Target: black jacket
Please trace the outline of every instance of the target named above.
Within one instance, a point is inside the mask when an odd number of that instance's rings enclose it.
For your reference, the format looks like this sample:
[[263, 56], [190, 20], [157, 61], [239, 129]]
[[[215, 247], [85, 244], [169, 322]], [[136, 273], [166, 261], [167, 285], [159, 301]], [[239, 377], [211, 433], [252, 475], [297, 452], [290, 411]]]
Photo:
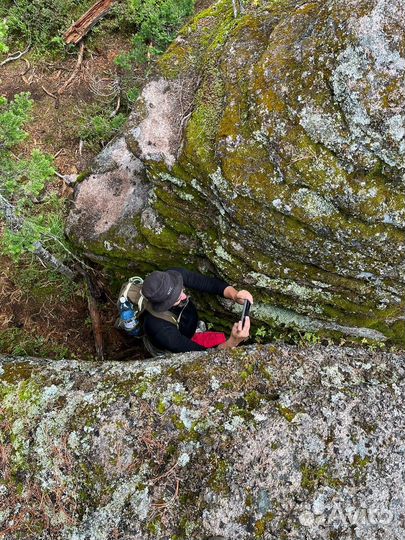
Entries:
[[[178, 329], [174, 324], [156, 317], [147, 312], [144, 315], [144, 332], [154, 346], [159, 349], [169, 351], [175, 353], [206, 350], [205, 347], [193, 342], [191, 339], [195, 332], [198, 320], [198, 314], [195, 306], [189, 297], [187, 306], [182, 305], [176, 306], [169, 310], [178, 317], [182, 311]], [[172, 268], [182, 274], [185, 288], [217, 295], [223, 296], [224, 291], [228, 284], [220, 279], [209, 277], [180, 268]]]

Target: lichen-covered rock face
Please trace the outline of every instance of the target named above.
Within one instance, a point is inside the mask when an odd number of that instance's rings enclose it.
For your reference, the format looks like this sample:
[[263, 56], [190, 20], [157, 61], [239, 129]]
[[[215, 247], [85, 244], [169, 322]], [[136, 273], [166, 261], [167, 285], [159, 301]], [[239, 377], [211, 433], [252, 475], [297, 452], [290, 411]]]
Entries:
[[[73, 210], [71, 236], [98, 255], [136, 263], [140, 267], [185, 264], [195, 267], [207, 260], [215, 271], [233, 283], [252, 289], [257, 301], [253, 315], [264, 320], [325, 331], [405, 344], [405, 260], [405, 109], [405, 8], [402, 0], [322, 0], [304, 3], [296, 0], [247, 1], [244, 11], [235, 18], [231, 0], [220, 0], [186, 26], [160, 61], [159, 77], [147, 84], [126, 129], [126, 145], [145, 166], [142, 190], [127, 191], [128, 208], [141, 198], [142, 203], [118, 226], [88, 235], [81, 186], [75, 202], [82, 215]], [[128, 239], [128, 227], [136, 232]]]
[[67, 361], [49, 362], [31, 359], [0, 360], [0, 468], [0, 527], [4, 540], [52, 539], [57, 540], [188, 540], [220, 535], [227, 540], [282, 539], [316, 539], [403, 540], [405, 532], [404, 453], [404, 357], [351, 349], [315, 347], [304, 351], [293, 348], [260, 347], [230, 351], [178, 355], [157, 361], [97, 364]]

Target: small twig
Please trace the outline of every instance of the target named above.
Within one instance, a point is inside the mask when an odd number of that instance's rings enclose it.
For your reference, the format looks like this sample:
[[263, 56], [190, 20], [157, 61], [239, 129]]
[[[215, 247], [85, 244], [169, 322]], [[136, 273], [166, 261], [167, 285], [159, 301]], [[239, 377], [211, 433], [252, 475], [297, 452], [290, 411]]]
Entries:
[[154, 483], [161, 479], [169, 476], [175, 469], [178, 465], [177, 461], [166, 473], [164, 473], [158, 477], [150, 480], [150, 482]]
[[110, 115], [110, 118], [113, 118], [118, 112], [120, 107], [121, 101], [121, 97], [122, 96], [118, 95], [117, 104], [114, 110]]
[[42, 85], [41, 86], [41, 87], [46, 94], [51, 97], [55, 100], [56, 100], [57, 102], [58, 98], [57, 96], [53, 94], [49, 91]]
[[30, 62], [27, 59], [23, 58], [22, 59], [27, 65], [27, 67], [24, 72], [19, 75], [22, 77], [24, 77], [26, 74], [31, 68]]
[[46, 265], [41, 258], [38, 258], [39, 263], [46, 269], [47, 269], [47, 266]]
[[83, 147], [84, 145], [84, 141], [82, 140], [80, 140], [79, 145], [79, 155], [82, 156]]
[[187, 120], [189, 119], [192, 114], [193, 111], [191, 111], [183, 117], [180, 123], [179, 129], [178, 131], [178, 135], [179, 137], [181, 133], [184, 125]]
[[24, 55], [29, 51], [31, 47], [31, 42], [23, 52], [18, 51], [11, 55], [4, 60], [0, 63], [0, 66], [2, 66], [8, 63], [16, 60], [20, 58]]
[[153, 45], [152, 43], [149, 43], [148, 47], [147, 56], [146, 54], [148, 63], [150, 62], [151, 56], [152, 53], [151, 53]]
[[102, 361], [104, 358], [104, 349], [102, 331], [102, 327], [100, 314], [95, 300], [88, 292], [88, 306], [90, 317], [92, 322], [96, 353], [98, 359]]
[[80, 48], [78, 56], [76, 65], [71, 75], [67, 80], [58, 90], [58, 95], [61, 95], [72, 82], [75, 78], [80, 69], [83, 60], [84, 52], [84, 44], [83, 40], [80, 44]]
[[109, 98], [114, 97], [120, 94], [121, 89], [119, 80], [115, 79], [111, 81], [111, 78], [102, 78], [91, 76], [89, 78], [89, 87], [92, 93], [100, 97], [105, 98]]
[[55, 236], [49, 233], [48, 232], [45, 236], [49, 238], [50, 238], [61, 246], [65, 252], [78, 262], [81, 268], [85, 268], [90, 271], [94, 270], [89, 266], [72, 252]]
[[53, 64], [51, 63], [45, 62], [45, 65], [49, 67], [51, 69], [56, 69], [71, 72], [71, 69], [67, 68], [68, 67], [61, 66], [57, 64]]

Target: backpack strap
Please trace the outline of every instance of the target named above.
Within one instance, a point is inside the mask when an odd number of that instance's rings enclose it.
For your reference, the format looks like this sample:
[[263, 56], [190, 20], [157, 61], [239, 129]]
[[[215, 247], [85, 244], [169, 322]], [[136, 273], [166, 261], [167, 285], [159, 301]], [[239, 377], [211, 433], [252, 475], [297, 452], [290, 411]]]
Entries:
[[155, 311], [147, 300], [143, 297], [144, 299], [144, 310], [148, 311], [148, 313], [149, 313], [155, 317], [166, 321], [173, 324], [178, 328], [179, 328], [179, 321], [173, 313], [169, 311], [159, 312]]
[[[137, 304], [138, 312], [141, 313], [144, 309], [144, 303], [146, 303], [146, 298], [142, 295], [141, 286], [143, 282], [143, 279], [137, 276], [132, 276], [128, 281], [123, 287], [120, 292], [120, 297], [123, 296], [128, 299], [134, 304]], [[136, 301], [133, 297], [131, 298], [128, 296], [133, 285], [137, 286], [138, 292], [134, 295], [139, 295], [139, 299]], [[132, 293], [133, 295], [133, 290]]]
[[179, 329], [179, 325], [183, 312], [187, 306], [189, 302], [189, 297], [185, 304], [182, 308], [180, 313], [177, 318], [171, 311], [158, 312], [154, 310], [146, 298], [144, 298], [145, 302], [144, 309], [145, 309], [154, 316], [161, 319], [165, 320], [171, 323], [176, 325], [177, 329]]

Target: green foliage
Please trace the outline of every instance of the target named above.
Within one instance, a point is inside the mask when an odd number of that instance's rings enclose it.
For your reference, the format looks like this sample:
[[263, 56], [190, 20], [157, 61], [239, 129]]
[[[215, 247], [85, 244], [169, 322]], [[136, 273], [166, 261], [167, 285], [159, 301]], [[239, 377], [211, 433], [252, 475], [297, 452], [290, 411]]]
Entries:
[[23, 130], [25, 123], [31, 119], [32, 101], [28, 93], [22, 93], [15, 96], [13, 100], [9, 102], [4, 98], [0, 98], [0, 194], [12, 201], [15, 207], [15, 214], [22, 219], [22, 227], [18, 230], [6, 229], [2, 236], [0, 245], [2, 253], [11, 257], [15, 260], [19, 260], [23, 253], [34, 251], [36, 243], [40, 241], [45, 244], [50, 241], [57, 244], [57, 248], [63, 245], [63, 223], [62, 216], [64, 208], [59, 198], [45, 194], [41, 205], [35, 208], [33, 204], [38, 202], [37, 198], [44, 193], [48, 182], [54, 175], [53, 159], [37, 149], [33, 150], [30, 158], [19, 158], [15, 151], [18, 144], [25, 140], [28, 134]]
[[176, 32], [186, 18], [193, 13], [194, 5], [194, 0], [127, 0], [126, 7], [121, 13], [120, 18], [125, 19], [125, 23], [130, 25], [135, 29], [136, 33], [132, 40], [132, 49], [130, 53], [118, 55], [116, 62], [119, 66], [125, 69], [129, 69], [133, 63], [145, 63], [150, 56], [162, 53], [174, 38]]
[[21, 255], [27, 251], [33, 251], [35, 248], [35, 243], [39, 241], [41, 236], [40, 230], [36, 228], [34, 224], [30, 221], [26, 221], [22, 229], [17, 232], [15, 232], [9, 229], [4, 230], [0, 246], [2, 254], [9, 256], [16, 262], [21, 259]]
[[9, 229], [5, 230], [1, 239], [0, 247], [3, 254], [11, 257], [15, 262], [19, 261], [24, 253], [33, 252], [36, 248], [36, 243], [40, 242], [45, 248], [48, 244], [54, 255], [59, 254], [63, 258], [66, 254], [63, 248], [64, 244], [63, 231], [64, 231], [63, 216], [54, 211], [49, 212], [45, 212], [38, 215], [32, 215], [25, 219], [21, 229], [17, 231], [13, 231]]
[[[73, 21], [80, 17], [95, 2], [91, 0], [13, 0], [4, 0], [0, 6], [0, 54], [8, 51], [9, 45], [8, 41], [12, 41], [19, 46], [30, 44], [40, 53], [45, 51], [58, 55], [65, 53], [69, 49], [63, 39], [64, 32], [69, 28]], [[192, 14], [195, 0], [124, 0], [114, 5], [102, 27], [110, 31], [128, 31], [135, 33], [132, 50], [129, 54], [119, 56], [117, 63], [123, 67], [128, 67], [133, 63], [143, 63], [152, 54], [157, 54], [163, 51], [172, 40], [176, 32], [186, 17]], [[100, 27], [92, 31], [93, 35], [100, 31]]]
[[120, 113], [110, 118], [111, 111], [105, 105], [95, 104], [86, 108], [81, 114], [79, 121], [78, 126], [74, 128], [75, 135], [87, 143], [87, 146], [96, 151], [102, 147], [117, 134], [124, 124], [127, 118], [126, 114]]
[[131, 88], [127, 91], [127, 98], [129, 103], [131, 104], [135, 102], [138, 98], [140, 94], [140, 92], [139, 88], [135, 87]]
[[28, 180], [23, 186], [23, 190], [27, 195], [30, 194], [36, 198], [43, 190], [47, 181], [55, 174], [55, 170], [53, 166], [53, 158], [42, 153], [41, 151], [34, 149], [31, 155], [31, 159], [25, 162], [26, 169], [26, 173]]
[[301, 339], [301, 342], [304, 344], [316, 345], [321, 343], [321, 338], [317, 335], [311, 332], [305, 332]]
[[26, 132], [22, 129], [24, 124], [31, 118], [31, 112], [33, 104], [29, 93], [21, 93], [14, 96], [14, 100], [10, 102], [4, 97], [0, 96], [0, 151], [3, 147], [8, 149], [18, 144], [26, 138], [27, 136]]
[[24, 292], [28, 292], [32, 300], [39, 303], [49, 299], [49, 296], [56, 297], [58, 301], [69, 305], [73, 297], [84, 294], [84, 290], [78, 282], [74, 282], [66, 278], [55, 271], [38, 264], [37, 258], [28, 252], [23, 258], [24, 268], [22, 272], [18, 267], [12, 275], [12, 280], [16, 288]]
[[374, 352], [378, 350], [383, 350], [386, 348], [386, 344], [383, 342], [378, 342], [374, 340], [370, 340], [366, 338], [361, 339], [361, 343], [363, 347], [367, 347], [370, 351]]
[[19, 200], [19, 205], [24, 205], [29, 203], [30, 198], [35, 198], [39, 196], [44, 189], [46, 184], [55, 173], [53, 165], [53, 159], [35, 148], [29, 159], [21, 159], [17, 160], [8, 153], [0, 152], [0, 184], [2, 192], [6, 196], [12, 197]]
[[263, 343], [265, 340], [268, 333], [268, 332], [265, 326], [261, 326], [255, 330], [255, 341], [259, 343]]
[[23, 329], [17, 328], [12, 328], [0, 331], [0, 349], [3, 353], [21, 356], [52, 357], [56, 359], [61, 359], [69, 356], [69, 352], [68, 348], [39, 336], [29, 335]]
[[297, 327], [292, 326], [283, 328], [281, 325], [281, 327], [265, 326], [263, 325], [253, 330], [255, 342], [259, 343], [278, 342], [282, 341], [283, 342], [296, 345], [303, 347], [320, 344], [322, 340], [320, 336], [311, 332], [302, 332], [302, 330]]
[[4, 54], [8, 52], [9, 48], [6, 44], [7, 35], [8, 31], [8, 27], [5, 18], [4, 20], [0, 20], [0, 54]]
[[[46, 52], [58, 55], [66, 53], [69, 47], [63, 40], [63, 34], [69, 28], [73, 21], [80, 17], [95, 2], [92, 0], [4, 0], [0, 4], [0, 54], [8, 51], [10, 40], [20, 47], [30, 44], [40, 53]], [[128, 54], [119, 56], [117, 63], [123, 67], [128, 67], [133, 63], [143, 63], [150, 55], [162, 52], [172, 40], [176, 32], [186, 17], [192, 14], [195, 0], [123, 0], [115, 4], [105, 20], [93, 30], [91, 38], [100, 31], [128, 31], [134, 34], [132, 51]]]
[[132, 37], [132, 50], [128, 53], [123, 53], [118, 55], [115, 61], [118, 67], [129, 71], [132, 67], [133, 64], [142, 64], [147, 61], [148, 53], [148, 48], [143, 38], [140, 34], [136, 34], [136, 35]]
[[191, 15], [194, 7], [194, 2], [191, 0], [129, 0], [128, 3], [130, 20], [134, 22], [138, 29], [138, 33], [142, 36], [145, 42], [150, 43], [155, 47], [162, 51], [172, 40], [176, 31], [182, 23], [185, 17]]
[[60, 41], [63, 34], [77, 17], [84, 13], [88, 7], [92, 4], [91, 0], [84, 2], [80, 0], [14, 0], [16, 1], [0, 7], [0, 16], [6, 16], [9, 35], [14, 40], [35, 45], [38, 49], [61, 50], [61, 47], [65, 48], [65, 44]]

